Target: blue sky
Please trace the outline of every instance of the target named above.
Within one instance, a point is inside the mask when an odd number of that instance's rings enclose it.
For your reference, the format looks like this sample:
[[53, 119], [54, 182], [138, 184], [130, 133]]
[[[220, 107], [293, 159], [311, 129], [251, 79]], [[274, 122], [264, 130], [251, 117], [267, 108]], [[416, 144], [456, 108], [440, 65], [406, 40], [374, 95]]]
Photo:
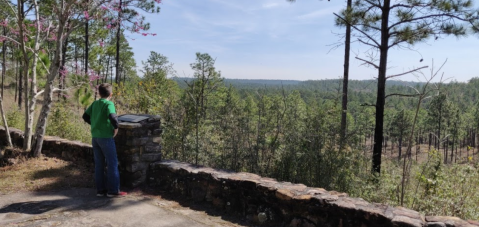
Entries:
[[[216, 59], [216, 67], [224, 78], [254, 79], [307, 80], [336, 79], [343, 76], [343, 46], [333, 50], [330, 49], [338, 42], [343, 42], [337, 34], [344, 33], [343, 29], [334, 26], [334, 12], [340, 12], [346, 1], [297, 0], [294, 4], [283, 0], [163, 0], [160, 14], [146, 14], [146, 20], [151, 23], [150, 33], [156, 33], [156, 36], [128, 35], [136, 40], [130, 40], [138, 66], [149, 57], [150, 50], [167, 56], [180, 77], [192, 77], [193, 73], [189, 65], [195, 61], [195, 52], [207, 53]], [[417, 44], [413, 50], [390, 50], [388, 75], [394, 75], [418, 67], [431, 64], [433, 58], [436, 66], [448, 59], [443, 71], [445, 77], [460, 81], [466, 81], [473, 77], [479, 77], [479, 35], [464, 38], [446, 37]], [[355, 56], [366, 58], [364, 46], [354, 43], [351, 48], [350, 79], [360, 80], [377, 78], [377, 71], [370, 67], [362, 66]], [[419, 81], [413, 75], [396, 78], [405, 81]], [[428, 69], [423, 71], [428, 75]], [[423, 58], [423, 62], [418, 61]]]

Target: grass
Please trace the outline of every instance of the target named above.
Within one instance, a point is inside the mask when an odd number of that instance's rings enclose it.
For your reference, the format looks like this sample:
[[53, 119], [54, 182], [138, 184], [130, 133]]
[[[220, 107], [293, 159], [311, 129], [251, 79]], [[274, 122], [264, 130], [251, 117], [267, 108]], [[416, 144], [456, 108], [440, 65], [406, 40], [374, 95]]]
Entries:
[[93, 169], [82, 163], [74, 163], [72, 162], [50, 157], [32, 158], [27, 158], [27, 154], [18, 150], [14, 150], [15, 156], [12, 158], [17, 164], [0, 167], [0, 193], [1, 195], [24, 191], [48, 191], [75, 187], [90, 188], [94, 186], [93, 177]]

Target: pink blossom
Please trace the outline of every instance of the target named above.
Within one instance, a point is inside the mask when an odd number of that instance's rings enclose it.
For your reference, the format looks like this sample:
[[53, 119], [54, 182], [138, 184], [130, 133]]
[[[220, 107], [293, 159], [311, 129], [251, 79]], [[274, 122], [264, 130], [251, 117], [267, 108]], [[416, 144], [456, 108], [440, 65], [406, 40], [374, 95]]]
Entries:
[[149, 34], [145, 33], [142, 33], [143, 36], [147, 36]]
[[89, 17], [88, 11], [84, 11], [83, 13], [86, 19], [87, 19], [88, 21]]
[[156, 36], [157, 34], [156, 33], [152, 33], [152, 36]]
[[104, 46], [104, 42], [103, 41], [99, 41], [100, 48], [101, 47], [103, 47]]
[[89, 78], [90, 82], [97, 80], [101, 78], [95, 71], [91, 70], [90, 70], [89, 74]]
[[67, 68], [66, 67], [62, 67], [59, 69], [59, 73], [62, 79], [65, 78], [68, 72]]

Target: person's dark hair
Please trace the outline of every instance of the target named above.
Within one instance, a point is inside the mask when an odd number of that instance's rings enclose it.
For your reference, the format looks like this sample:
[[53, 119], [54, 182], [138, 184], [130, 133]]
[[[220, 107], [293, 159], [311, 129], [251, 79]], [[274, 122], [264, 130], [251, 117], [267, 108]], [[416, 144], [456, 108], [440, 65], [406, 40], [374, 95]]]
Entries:
[[112, 86], [110, 84], [106, 83], [101, 83], [103, 84], [100, 84], [98, 89], [99, 93], [102, 98], [108, 98], [112, 92]]

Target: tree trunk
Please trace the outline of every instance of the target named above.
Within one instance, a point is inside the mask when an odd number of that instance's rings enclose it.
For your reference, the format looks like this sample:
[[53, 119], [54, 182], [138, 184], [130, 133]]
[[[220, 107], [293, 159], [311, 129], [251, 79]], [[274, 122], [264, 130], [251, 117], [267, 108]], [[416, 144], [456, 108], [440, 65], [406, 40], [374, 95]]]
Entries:
[[18, 61], [20, 64], [18, 68], [18, 109], [20, 110], [22, 109], [23, 95], [23, 72], [24, 70], [22, 69], [23, 65], [23, 60], [22, 62], [19, 58]]
[[41, 111], [39, 115], [34, 137], [34, 145], [32, 151], [33, 157], [39, 157], [41, 154], [42, 147], [46, 129], [48, 117], [49, 113], [50, 113], [53, 94], [53, 85], [57, 75], [58, 75], [61, 62], [63, 57], [61, 49], [63, 46], [63, 37], [67, 36], [64, 31], [67, 19], [67, 17], [63, 14], [68, 14], [71, 4], [65, 7], [64, 12], [58, 12], [59, 16], [59, 23], [57, 32], [56, 37], [60, 37], [56, 41], [54, 60], [50, 67], [50, 72], [47, 78], [45, 89], [43, 96], [43, 103]]
[[[351, 32], [351, 28], [350, 24], [346, 24], [345, 44], [344, 67], [343, 81], [342, 104], [341, 120], [340, 133], [340, 151], [342, 151], [344, 147], [344, 145], [346, 138], [347, 116], [348, 91], [349, 70], [350, 48]], [[350, 10], [352, 5], [352, 0], [347, 0], [347, 10]]]
[[74, 45], [74, 53], [75, 69], [75, 73], [78, 74], [79, 74], [78, 67], [78, 52], [77, 45]]
[[[40, 34], [40, 30], [41, 29], [36, 29], [33, 54], [32, 71], [30, 91], [30, 99], [25, 101], [25, 102], [29, 101], [28, 108], [29, 113], [26, 127], [25, 132], [25, 140], [28, 140], [27, 145], [31, 147], [31, 143], [33, 131], [33, 126], [35, 111], [37, 96], [36, 98], [37, 92], [37, 70], [36, 70], [38, 62], [38, 57], [37, 53], [39, 52], [40, 44], [39, 46]], [[35, 6], [36, 27], [40, 28], [40, 20], [39, 9], [38, 5], [37, 0], [33, 0], [34, 8]]]
[[383, 135], [384, 112], [385, 102], [385, 95], [386, 75], [388, 54], [389, 44], [389, 34], [388, 25], [390, 9], [390, 0], [385, 0], [384, 5], [382, 9], [381, 28], [381, 39], [380, 56], [380, 60], [378, 72], [378, 86], [376, 106], [376, 119], [374, 139], [373, 156], [373, 160], [372, 171], [380, 175], [381, 165], [381, 159]]
[[25, 40], [23, 37], [25, 36], [24, 32], [24, 28], [23, 26], [25, 18], [24, 7], [24, 2], [20, 0], [17, 6], [19, 20], [18, 23], [20, 25], [19, 28], [20, 43], [23, 60], [24, 65], [23, 66], [22, 76], [24, 81], [23, 82], [23, 86], [25, 99], [24, 103], [25, 109], [25, 137], [23, 145], [23, 149], [27, 151], [31, 149], [31, 130], [28, 128], [29, 124], [30, 115], [29, 104], [29, 92], [28, 88], [29, 70], [29, 58], [26, 49]]
[[113, 64], [110, 69], [110, 84], [113, 84]]
[[0, 95], [0, 112], [2, 116], [3, 123], [5, 127], [5, 129], [7, 140], [7, 144], [9, 147], [13, 147], [12, 141], [10, 135], [8, 124], [6, 119], [4, 110], [3, 105], [3, 96]]
[[85, 70], [84, 68], [85, 75], [88, 79], [88, 73], [89, 55], [89, 21], [90, 20], [86, 19], [85, 28], [85, 62]]
[[[2, 64], [1, 87], [1, 97], [4, 97], [4, 84], [6, 69], [6, 43], [5, 39], [2, 43], [2, 51], [3, 55], [2, 60]], [[3, 35], [6, 36], [6, 28], [4, 25], [3, 30]]]
[[399, 138], [398, 145], [398, 153], [399, 151], [398, 156], [398, 160], [399, 162], [401, 158], [402, 148], [402, 142], [403, 138], [402, 133]]
[[[64, 89], [65, 87], [65, 75], [62, 75], [62, 71], [66, 70], [65, 66], [66, 62], [66, 58], [65, 57], [63, 57], [61, 63], [59, 74], [59, 89]], [[62, 48], [62, 52], [63, 56], [67, 56], [66, 55], [66, 54], [68, 43], [69, 38], [66, 38]], [[59, 91], [61, 92], [58, 92], [58, 100], [59, 102], [63, 93], [63, 92]], [[65, 100], [65, 96], [63, 99]]]
[[122, 0], [120, 0], [119, 3], [118, 21], [116, 39], [116, 65], [115, 82], [118, 83], [119, 83], [119, 74], [120, 52], [120, 46], [121, 28], [122, 9]]
[[19, 84], [18, 80], [19, 82], [18, 73], [18, 60], [13, 58], [13, 57], [11, 58], [15, 60], [16, 67], [15, 70], [15, 89], [14, 100], [16, 104], [18, 100], [18, 90]]

